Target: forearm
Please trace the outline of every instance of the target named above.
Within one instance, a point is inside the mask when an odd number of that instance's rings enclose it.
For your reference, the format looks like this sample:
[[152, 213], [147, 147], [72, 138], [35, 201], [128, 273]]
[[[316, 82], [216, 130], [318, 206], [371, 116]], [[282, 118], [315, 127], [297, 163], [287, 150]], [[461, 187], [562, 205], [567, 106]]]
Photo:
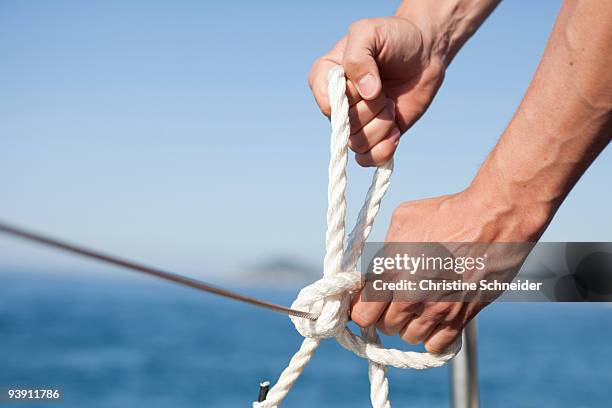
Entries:
[[497, 207], [499, 211], [518, 212], [525, 221], [523, 227], [530, 238], [537, 239], [571, 189], [592, 162], [611, 140], [612, 130], [612, 3], [592, 0], [580, 2], [567, 1], [563, 6], [548, 43], [544, 56], [522, 103], [498, 144], [482, 166], [471, 188], [477, 190], [490, 206]]
[[442, 1], [422, 0], [405, 0], [396, 12], [396, 16], [407, 18], [419, 25], [423, 32], [424, 42], [432, 41], [431, 50], [444, 61], [447, 66], [462, 46], [480, 26], [500, 2], [500, 0], [446, 0]]

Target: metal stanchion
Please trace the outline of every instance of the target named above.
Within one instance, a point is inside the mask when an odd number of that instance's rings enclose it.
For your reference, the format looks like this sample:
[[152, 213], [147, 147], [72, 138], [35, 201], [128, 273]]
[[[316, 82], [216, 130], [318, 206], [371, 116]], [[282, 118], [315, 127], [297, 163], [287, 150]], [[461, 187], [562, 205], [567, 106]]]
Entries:
[[476, 319], [474, 318], [465, 328], [463, 334], [463, 347], [457, 356], [452, 360], [450, 369], [451, 379], [451, 395], [453, 408], [479, 408], [479, 393], [477, 363], [477, 336]]
[[270, 388], [270, 383], [269, 381], [265, 381], [260, 383], [260, 385], [258, 397], [257, 401], [259, 402], [263, 402], [266, 398]]

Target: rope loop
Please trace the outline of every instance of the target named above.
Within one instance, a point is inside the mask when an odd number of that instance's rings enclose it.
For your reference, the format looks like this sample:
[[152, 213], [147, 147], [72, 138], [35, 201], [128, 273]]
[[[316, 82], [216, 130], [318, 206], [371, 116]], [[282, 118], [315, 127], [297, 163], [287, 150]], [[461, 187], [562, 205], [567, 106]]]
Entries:
[[302, 289], [291, 307], [319, 315], [316, 322], [296, 317], [291, 318], [298, 332], [305, 338], [301, 346], [268, 394], [265, 401], [252, 404], [256, 408], [269, 408], [278, 407], [302, 372], [323, 338], [335, 337], [338, 343], [358, 356], [368, 360], [368, 374], [371, 384], [370, 397], [373, 408], [390, 408], [386, 367], [391, 366], [401, 368], [424, 369], [441, 366], [454, 357], [461, 348], [461, 337], [442, 354], [437, 355], [383, 348], [373, 326], [362, 330], [361, 336], [353, 333], [346, 327], [352, 295], [362, 287], [361, 275], [356, 271], [357, 263], [370, 232], [381, 202], [389, 186], [393, 165], [391, 161], [377, 168], [363, 205], [359, 213], [356, 225], [347, 238], [345, 231], [345, 219], [346, 205], [345, 194], [347, 182], [346, 169], [348, 158], [348, 140], [350, 135], [349, 110], [344, 72], [340, 65], [329, 70], [328, 77], [329, 85], [328, 90], [331, 113], [331, 155], [329, 167], [326, 249], [323, 278]]
[[307, 311], [319, 317], [314, 321], [297, 317], [290, 317], [299, 333], [304, 337], [320, 339], [339, 336], [344, 329], [348, 321], [348, 310], [352, 294], [361, 288], [361, 275], [356, 272], [344, 272], [329, 277], [325, 277], [302, 289], [291, 307], [298, 310]]

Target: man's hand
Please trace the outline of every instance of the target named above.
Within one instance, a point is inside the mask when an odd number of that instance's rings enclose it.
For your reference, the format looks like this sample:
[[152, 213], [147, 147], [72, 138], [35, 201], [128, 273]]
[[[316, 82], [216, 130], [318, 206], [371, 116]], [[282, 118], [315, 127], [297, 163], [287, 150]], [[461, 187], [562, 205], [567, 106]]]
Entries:
[[[528, 214], [523, 213], [521, 207], [511, 202], [506, 203], [501, 201], [488, 202], [488, 192], [475, 185], [462, 192], [457, 194], [405, 203], [399, 206], [394, 212], [386, 238], [386, 242], [475, 242], [479, 243], [500, 242], [528, 242], [537, 240], [547, 224], [547, 218], [536, 219]], [[427, 350], [433, 353], [441, 353], [453, 342], [467, 323], [484, 307], [489, 304], [476, 301], [460, 302], [425, 301], [421, 302], [365, 302], [357, 294], [351, 312], [351, 319], [362, 328], [376, 324], [379, 330], [388, 335], [399, 335], [405, 341], [412, 344], [424, 343]]]
[[442, 82], [444, 76], [445, 66], [441, 58], [434, 57], [420, 29], [409, 20], [399, 17], [360, 20], [351, 25], [348, 35], [337, 43], [332, 50], [315, 62], [309, 74], [309, 84], [319, 107], [326, 116], [331, 115], [327, 91], [327, 73], [332, 66], [343, 65], [348, 81], [347, 86], [350, 108], [351, 135], [349, 139], [349, 147], [356, 152], [356, 161], [363, 166], [374, 166], [384, 164], [392, 157], [398, 145], [400, 136], [422, 115], [431, 102]]
[[[573, 186], [612, 139], [612, 72], [609, 68], [612, 63], [612, 3], [595, 0], [566, 0], [561, 10], [541, 62], [522, 103], [496, 146], [486, 159], [469, 188], [458, 194], [402, 204], [394, 213], [387, 237], [388, 242], [536, 242]], [[398, 334], [409, 343], [424, 342], [428, 352], [439, 353], [449, 346], [464, 326], [485, 304], [476, 302], [456, 303], [403, 303], [363, 302], [356, 296], [350, 317], [360, 326], [366, 327], [375, 323], [386, 334]]]
[[442, 3], [428, 0], [405, 0], [394, 17], [377, 18], [358, 21], [351, 25], [347, 36], [341, 39], [330, 51], [315, 62], [309, 74], [308, 81], [320, 109], [327, 116], [331, 115], [327, 92], [327, 72], [335, 65], [342, 65], [348, 78], [347, 87], [350, 109], [351, 134], [348, 146], [356, 152], [356, 161], [363, 166], [375, 166], [385, 164], [393, 155], [399, 142], [400, 135], [407, 131], [421, 116], [429, 106], [442, 83], [447, 66], [460, 48], [498, 4], [499, 0], [448, 0]]

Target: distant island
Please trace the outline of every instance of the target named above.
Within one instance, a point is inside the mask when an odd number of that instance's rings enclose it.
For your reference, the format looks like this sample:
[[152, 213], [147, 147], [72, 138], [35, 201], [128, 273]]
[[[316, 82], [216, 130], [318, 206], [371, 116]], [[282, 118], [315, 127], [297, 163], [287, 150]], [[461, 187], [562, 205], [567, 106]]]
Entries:
[[282, 288], [303, 286], [320, 278], [322, 274], [322, 270], [316, 268], [316, 266], [291, 256], [284, 255], [282, 256], [276, 256], [267, 258], [261, 261], [244, 267], [245, 268], [232, 274], [232, 281], [244, 285], [255, 287], [271, 287], [271, 285]]

